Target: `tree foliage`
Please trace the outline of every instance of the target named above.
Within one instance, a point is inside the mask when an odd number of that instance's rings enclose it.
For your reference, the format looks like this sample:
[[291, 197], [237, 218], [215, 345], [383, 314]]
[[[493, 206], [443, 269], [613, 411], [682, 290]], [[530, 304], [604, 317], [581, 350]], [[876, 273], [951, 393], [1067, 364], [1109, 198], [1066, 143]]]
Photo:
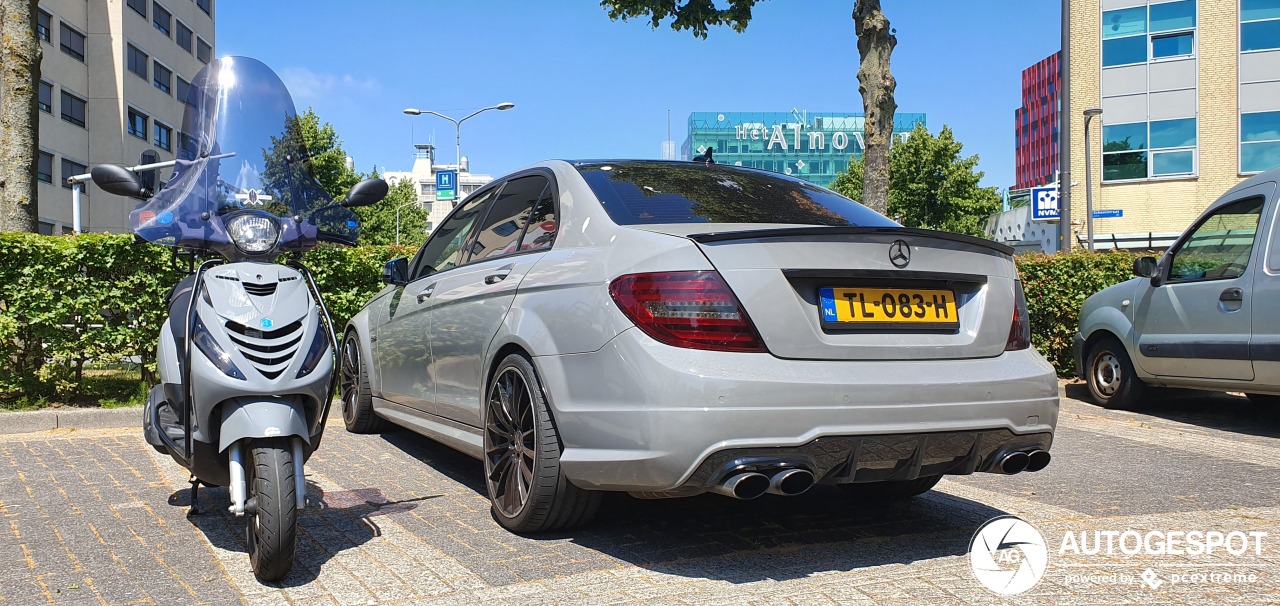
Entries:
[[367, 245], [389, 245], [397, 243], [397, 208], [399, 213], [399, 244], [417, 246], [425, 240], [428, 213], [423, 205], [411, 204], [417, 200], [417, 190], [413, 181], [406, 178], [390, 188], [388, 195], [380, 202], [374, 205], [355, 209], [362, 221], [360, 243]]
[[716, 7], [714, 0], [686, 0], [682, 5], [675, 0], [603, 0], [600, 5], [606, 8], [611, 19], [620, 19], [625, 21], [633, 18], [648, 18], [651, 26], [656, 29], [666, 19], [672, 19], [670, 26], [675, 31], [691, 30], [696, 37], [707, 39], [708, 27], [725, 25], [730, 26], [734, 31], [744, 32], [752, 16], [752, 8], [758, 0], [728, 0], [728, 8], [722, 9]]
[[[981, 236], [985, 219], [1000, 208], [1000, 200], [996, 187], [983, 187], [978, 184], [985, 173], [976, 170], [979, 156], [961, 157], [963, 144], [955, 139], [952, 130], [946, 125], [935, 138], [923, 125], [918, 125], [906, 140], [894, 144], [890, 151], [889, 166], [888, 215], [907, 226], [942, 230]], [[858, 201], [863, 195], [862, 163], [854, 158], [847, 169], [833, 181], [831, 189]]]

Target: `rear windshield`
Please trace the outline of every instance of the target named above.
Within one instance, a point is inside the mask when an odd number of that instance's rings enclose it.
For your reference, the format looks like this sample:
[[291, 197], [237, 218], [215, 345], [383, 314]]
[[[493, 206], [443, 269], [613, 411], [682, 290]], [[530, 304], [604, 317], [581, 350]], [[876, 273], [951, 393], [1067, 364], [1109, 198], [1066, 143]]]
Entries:
[[614, 222], [623, 225], [684, 223], [755, 223], [871, 227], [890, 227], [898, 224], [851, 200], [801, 180], [777, 174], [723, 165], [710, 165], [688, 162], [631, 161], [607, 163], [583, 163], [576, 166]]

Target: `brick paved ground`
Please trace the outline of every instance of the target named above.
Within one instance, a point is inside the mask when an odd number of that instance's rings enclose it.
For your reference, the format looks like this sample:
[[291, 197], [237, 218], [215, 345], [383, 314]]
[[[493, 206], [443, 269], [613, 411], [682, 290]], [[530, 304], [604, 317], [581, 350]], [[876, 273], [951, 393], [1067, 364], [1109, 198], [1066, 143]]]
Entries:
[[[801, 497], [737, 502], [717, 495], [671, 501], [640, 501], [618, 495], [606, 500], [599, 520], [587, 529], [531, 540], [508, 534], [490, 520], [477, 462], [403, 431], [362, 437], [332, 430], [308, 467], [309, 509], [301, 518], [296, 569], [278, 586], [254, 581], [244, 551], [244, 523], [224, 513], [226, 491], [203, 489], [206, 514], [187, 519], [185, 477], [174, 462], [149, 450], [135, 430], [64, 431], [0, 436], [0, 604], [235, 603], [263, 604], [540, 603], [981, 604], [1280, 604], [1280, 411], [1257, 409], [1240, 398], [1173, 395], [1159, 396], [1145, 414], [1111, 412], [1066, 399], [1052, 465], [1043, 472], [1007, 477], [985, 474], [946, 480], [933, 492], [892, 509], [865, 508], [822, 486]], [[1262, 556], [1058, 557], [1057, 548], [1067, 531], [1128, 530], [1252, 530], [1271, 533]], [[967, 544], [982, 522], [1004, 513], [1018, 515], [1037, 526], [1050, 546], [1050, 565], [1039, 586], [1006, 601], [983, 589], [969, 570]], [[1254, 581], [1205, 584], [1173, 583], [1170, 574], [1212, 572], [1254, 575]], [[1163, 583], [1154, 591], [1135, 578], [1150, 567]], [[1112, 573], [1135, 576], [1130, 583], [1110, 583]]]

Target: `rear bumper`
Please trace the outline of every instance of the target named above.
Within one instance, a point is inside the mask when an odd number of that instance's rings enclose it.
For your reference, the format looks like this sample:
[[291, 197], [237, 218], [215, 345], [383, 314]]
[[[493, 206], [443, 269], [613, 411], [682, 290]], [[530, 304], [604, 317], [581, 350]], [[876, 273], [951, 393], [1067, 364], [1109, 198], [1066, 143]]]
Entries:
[[[820, 481], [841, 482], [887, 479], [857, 469], [888, 465], [912, 465], [911, 458], [920, 459], [918, 470], [938, 470], [946, 458], [955, 459], [942, 473], [964, 473], [987, 470], [994, 453], [1016, 447], [1049, 449], [1058, 413], [1057, 380], [1053, 369], [1034, 349], [1006, 353], [996, 358], [941, 361], [811, 361], [778, 359], [768, 354], [723, 353], [682, 349], [660, 344], [631, 328], [594, 353], [536, 357], [564, 447], [560, 465], [567, 478], [583, 488], [655, 492], [686, 490], [705, 484], [726, 462], [744, 456], [766, 456], [788, 449], [809, 459]], [[853, 474], [831, 474], [839, 462], [854, 460]], [[869, 447], [881, 454], [861, 457]], [[896, 458], [885, 453], [906, 453]]]

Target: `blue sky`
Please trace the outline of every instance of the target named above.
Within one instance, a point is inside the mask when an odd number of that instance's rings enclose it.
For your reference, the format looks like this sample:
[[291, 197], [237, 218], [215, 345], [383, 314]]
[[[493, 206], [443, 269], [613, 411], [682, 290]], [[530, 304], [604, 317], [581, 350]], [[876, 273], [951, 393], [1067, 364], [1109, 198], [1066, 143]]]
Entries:
[[[392, 0], [274, 0], [270, 2], [223, 0], [217, 4], [216, 54], [253, 56], [275, 69], [291, 88], [300, 111], [310, 106], [335, 127], [359, 169], [409, 170], [414, 143], [436, 142], [439, 162], [454, 162], [454, 124], [435, 117], [402, 115], [404, 107], [430, 109], [459, 119], [476, 109], [511, 100], [515, 110], [486, 112], [462, 123], [462, 151], [474, 171], [499, 175], [547, 158], [658, 158], [667, 132], [667, 113], [670, 109], [672, 139], [683, 142], [690, 111], [765, 111], [862, 112], [856, 77], [858, 57], [851, 15], [853, 0], [762, 0], [746, 33], [714, 28], [705, 41], [664, 26], [654, 31], [643, 21], [613, 22], [594, 0]], [[968, 154], [980, 154], [985, 185], [1009, 186], [1014, 180], [1013, 110], [1020, 105], [1020, 71], [1059, 48], [1060, 4], [1059, 0], [883, 0], [884, 8], [897, 32], [898, 45], [892, 56], [899, 112], [926, 112], [931, 131], [950, 124]]]

